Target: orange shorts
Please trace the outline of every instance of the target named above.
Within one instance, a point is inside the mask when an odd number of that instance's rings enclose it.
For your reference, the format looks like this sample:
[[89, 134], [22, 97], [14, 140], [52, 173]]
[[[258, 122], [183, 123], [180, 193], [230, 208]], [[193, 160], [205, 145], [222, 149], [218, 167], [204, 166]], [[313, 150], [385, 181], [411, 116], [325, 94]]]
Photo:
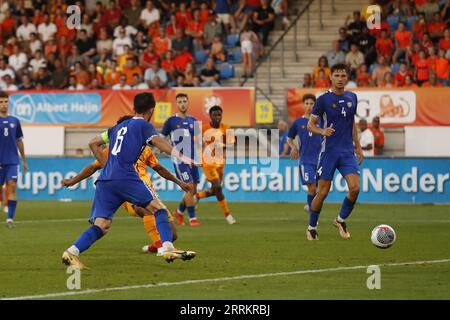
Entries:
[[222, 182], [224, 171], [224, 167], [223, 165], [217, 166], [209, 166], [206, 165], [202, 166], [202, 169], [208, 181], [210, 181], [210, 182], [214, 180], [219, 179], [220, 182]]

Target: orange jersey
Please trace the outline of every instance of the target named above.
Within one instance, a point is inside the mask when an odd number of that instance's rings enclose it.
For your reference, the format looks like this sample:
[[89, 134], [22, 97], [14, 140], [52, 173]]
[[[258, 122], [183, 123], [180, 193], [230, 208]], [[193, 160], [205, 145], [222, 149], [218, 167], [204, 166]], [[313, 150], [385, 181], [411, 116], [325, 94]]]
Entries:
[[[223, 166], [225, 163], [224, 159], [225, 157], [225, 145], [228, 144], [234, 143], [235, 139], [234, 135], [227, 133], [227, 129], [231, 128], [227, 125], [221, 123], [219, 128], [214, 128], [209, 124], [207, 124], [202, 127], [203, 147], [203, 155], [202, 157], [204, 166]], [[219, 143], [223, 144], [222, 151], [222, 155], [216, 154], [217, 147], [215, 147], [215, 143]]]
[[[145, 147], [135, 165], [135, 169], [138, 174], [140, 179], [144, 180], [146, 182], [151, 186], [153, 186], [148, 176], [147, 166], [151, 167], [152, 169], [156, 167], [159, 163], [156, 157], [152, 151], [149, 147]], [[105, 148], [103, 151], [103, 154], [107, 159], [109, 155], [109, 148]], [[97, 159], [95, 163], [98, 167], [102, 168], [103, 167]]]

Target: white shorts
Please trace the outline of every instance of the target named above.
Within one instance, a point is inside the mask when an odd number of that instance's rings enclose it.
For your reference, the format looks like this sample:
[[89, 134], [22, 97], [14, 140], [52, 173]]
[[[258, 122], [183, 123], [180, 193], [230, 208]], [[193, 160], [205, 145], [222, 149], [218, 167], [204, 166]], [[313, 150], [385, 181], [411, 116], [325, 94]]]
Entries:
[[242, 53], [252, 53], [253, 51], [253, 44], [251, 40], [243, 40], [241, 44], [241, 49]]
[[220, 23], [222, 23], [226, 25], [230, 24], [230, 14], [217, 14], [218, 18], [217, 21]]

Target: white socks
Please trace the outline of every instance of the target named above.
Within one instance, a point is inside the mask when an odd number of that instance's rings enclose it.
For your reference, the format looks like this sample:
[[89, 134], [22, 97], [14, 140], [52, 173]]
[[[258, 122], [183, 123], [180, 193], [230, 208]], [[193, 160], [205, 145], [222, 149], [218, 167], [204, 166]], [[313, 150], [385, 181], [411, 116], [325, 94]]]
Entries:
[[78, 248], [76, 246], [72, 245], [69, 249], [67, 249], [68, 252], [74, 255], [79, 256], [80, 253]]

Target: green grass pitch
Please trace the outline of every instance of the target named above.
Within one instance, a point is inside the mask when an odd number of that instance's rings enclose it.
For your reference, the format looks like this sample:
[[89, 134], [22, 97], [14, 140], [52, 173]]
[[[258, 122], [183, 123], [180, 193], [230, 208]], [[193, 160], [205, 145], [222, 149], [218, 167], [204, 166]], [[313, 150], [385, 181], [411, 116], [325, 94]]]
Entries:
[[[58, 295], [69, 291], [66, 286], [68, 275], [65, 266], [61, 264], [61, 254], [88, 226], [87, 220], [91, 202], [39, 202], [21, 201], [16, 217], [17, 225], [15, 229], [0, 228], [0, 298], [41, 295], [50, 299], [450, 299], [450, 207], [427, 205], [357, 205], [348, 222], [352, 237], [349, 241], [342, 240], [331, 223], [339, 207], [335, 204], [325, 204], [319, 227], [320, 242], [307, 242], [305, 235], [307, 217], [302, 204], [274, 203], [231, 203], [230, 208], [238, 223], [231, 226], [226, 223], [216, 203], [200, 203], [198, 210], [201, 228], [178, 227], [179, 239], [176, 246], [197, 251], [198, 255], [193, 261], [179, 261], [169, 264], [154, 255], [141, 253], [141, 248], [149, 241], [139, 218], [128, 217], [122, 209], [117, 213], [110, 233], [82, 255], [82, 259], [90, 269], [81, 273], [81, 290], [75, 295]], [[383, 223], [393, 226], [397, 233], [397, 244], [386, 250], [376, 249], [369, 240], [371, 228]], [[368, 265], [381, 265], [381, 290], [369, 290], [366, 286]], [[442, 260], [434, 263], [420, 264], [416, 262]], [[167, 203], [173, 211], [176, 203]], [[106, 288], [121, 288], [107, 292]], [[417, 264], [404, 265], [404, 261]], [[86, 292], [90, 288], [98, 291]], [[45, 296], [53, 293], [59, 294], [54, 296]], [[4, 221], [3, 212], [0, 217]]]

